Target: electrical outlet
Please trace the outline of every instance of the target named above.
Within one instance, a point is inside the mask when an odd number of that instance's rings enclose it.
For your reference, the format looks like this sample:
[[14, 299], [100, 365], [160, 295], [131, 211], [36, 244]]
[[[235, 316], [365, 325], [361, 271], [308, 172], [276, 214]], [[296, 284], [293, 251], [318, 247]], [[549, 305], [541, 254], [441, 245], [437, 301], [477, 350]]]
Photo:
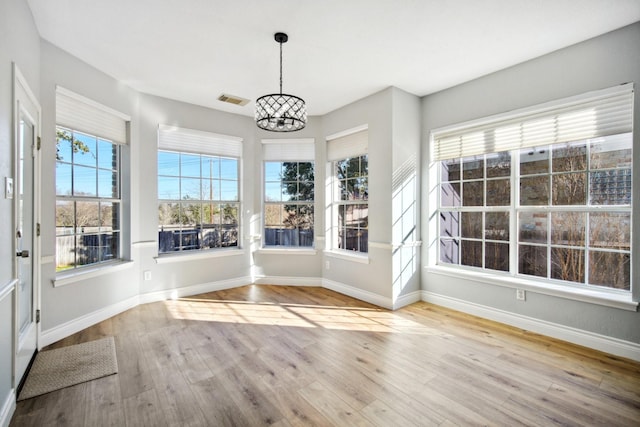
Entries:
[[147, 270], [145, 271], [144, 272], [144, 280], [146, 281], [150, 281], [152, 277], [151, 275], [151, 271]]
[[330, 261], [325, 261], [325, 267], [328, 271], [330, 268]]
[[525, 301], [526, 299], [526, 294], [525, 290], [521, 289], [517, 289], [516, 292], [516, 299], [519, 300]]

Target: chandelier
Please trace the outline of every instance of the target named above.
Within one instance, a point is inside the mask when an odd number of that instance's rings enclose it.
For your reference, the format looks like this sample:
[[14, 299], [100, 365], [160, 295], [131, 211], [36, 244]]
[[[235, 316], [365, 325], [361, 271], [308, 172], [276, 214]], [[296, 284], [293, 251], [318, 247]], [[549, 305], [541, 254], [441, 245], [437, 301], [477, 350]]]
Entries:
[[282, 93], [282, 44], [287, 42], [288, 38], [287, 34], [278, 32], [274, 36], [275, 41], [280, 44], [280, 93], [265, 95], [256, 100], [256, 105], [255, 118], [257, 126], [262, 129], [275, 132], [291, 132], [303, 129], [306, 125], [307, 117], [305, 101], [297, 96]]

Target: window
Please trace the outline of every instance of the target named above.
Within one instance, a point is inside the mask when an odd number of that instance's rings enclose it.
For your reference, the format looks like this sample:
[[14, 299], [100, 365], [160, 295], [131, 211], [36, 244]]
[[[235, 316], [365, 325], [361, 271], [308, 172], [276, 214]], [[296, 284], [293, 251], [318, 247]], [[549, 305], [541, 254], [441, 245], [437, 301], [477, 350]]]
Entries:
[[264, 165], [265, 176], [264, 227], [264, 246], [313, 247], [314, 213], [314, 162], [274, 162], [266, 161]]
[[[608, 90], [600, 91], [560, 103], [561, 107], [547, 107], [546, 111], [530, 113], [515, 120], [490, 122], [439, 134], [434, 132], [434, 157], [439, 160], [439, 246], [438, 263], [507, 273], [544, 281], [627, 291], [631, 290], [632, 145], [631, 120], [632, 92], [628, 85]], [[456, 152], [464, 156], [447, 158]], [[493, 152], [494, 147], [507, 149]]]
[[[238, 139], [225, 140], [225, 138], [233, 138], [193, 130], [165, 127], [161, 127], [159, 140], [158, 163], [158, 188], [159, 254], [230, 247], [238, 247], [240, 210], [239, 187], [239, 162], [240, 146]], [[188, 148], [189, 152], [176, 150], [177, 147]], [[197, 153], [197, 149], [211, 153]]]
[[328, 157], [331, 162], [331, 174], [333, 178], [332, 195], [332, 248], [342, 250], [364, 253], [368, 253], [368, 208], [369, 186], [368, 155], [366, 154], [368, 139], [368, 131], [361, 131], [347, 136], [330, 140], [328, 147]]
[[121, 175], [120, 171], [121, 145], [126, 142], [126, 123], [127, 117], [71, 92], [58, 88], [56, 95], [56, 119], [58, 124], [56, 132], [56, 271], [63, 271], [114, 260], [121, 258]]

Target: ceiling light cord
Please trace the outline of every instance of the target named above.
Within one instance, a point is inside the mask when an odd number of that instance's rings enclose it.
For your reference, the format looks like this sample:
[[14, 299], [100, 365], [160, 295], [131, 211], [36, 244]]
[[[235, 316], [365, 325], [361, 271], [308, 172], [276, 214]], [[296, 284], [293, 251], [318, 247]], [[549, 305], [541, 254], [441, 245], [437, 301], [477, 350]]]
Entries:
[[283, 91], [282, 92], [283, 80], [283, 63], [282, 46], [282, 42], [279, 42], [280, 46], [280, 95], [282, 95]]

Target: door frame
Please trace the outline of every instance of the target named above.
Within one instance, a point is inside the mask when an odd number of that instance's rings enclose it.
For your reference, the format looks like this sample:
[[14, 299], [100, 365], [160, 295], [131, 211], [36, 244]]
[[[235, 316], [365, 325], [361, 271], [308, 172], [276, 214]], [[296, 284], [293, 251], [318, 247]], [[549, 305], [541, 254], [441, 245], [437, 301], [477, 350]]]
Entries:
[[[32, 236], [33, 236], [31, 262], [32, 269], [33, 305], [33, 316], [40, 310], [41, 304], [40, 280], [41, 276], [41, 240], [37, 229], [41, 223], [41, 157], [40, 153], [41, 127], [41, 108], [39, 102], [17, 65], [13, 62], [13, 154], [12, 163], [14, 184], [18, 184], [18, 172], [20, 133], [20, 120], [22, 113], [30, 118], [34, 124], [34, 134], [35, 146], [33, 150], [33, 180], [32, 189], [25, 189], [25, 194], [29, 191], [33, 191], [33, 205]], [[14, 292], [13, 309], [14, 324], [13, 328], [14, 340], [13, 363], [13, 386], [16, 391], [22, 378], [18, 378], [17, 373], [18, 366], [16, 360], [19, 348], [18, 290], [17, 286]], [[13, 253], [17, 252], [15, 233], [18, 222], [19, 202], [17, 195], [19, 189], [14, 185], [13, 210], [13, 218], [11, 226]], [[40, 335], [41, 331], [40, 322], [35, 321], [35, 347], [36, 353], [40, 348]], [[18, 260], [14, 257], [13, 268], [13, 278], [18, 281]], [[35, 118], [31, 112], [35, 112]]]

